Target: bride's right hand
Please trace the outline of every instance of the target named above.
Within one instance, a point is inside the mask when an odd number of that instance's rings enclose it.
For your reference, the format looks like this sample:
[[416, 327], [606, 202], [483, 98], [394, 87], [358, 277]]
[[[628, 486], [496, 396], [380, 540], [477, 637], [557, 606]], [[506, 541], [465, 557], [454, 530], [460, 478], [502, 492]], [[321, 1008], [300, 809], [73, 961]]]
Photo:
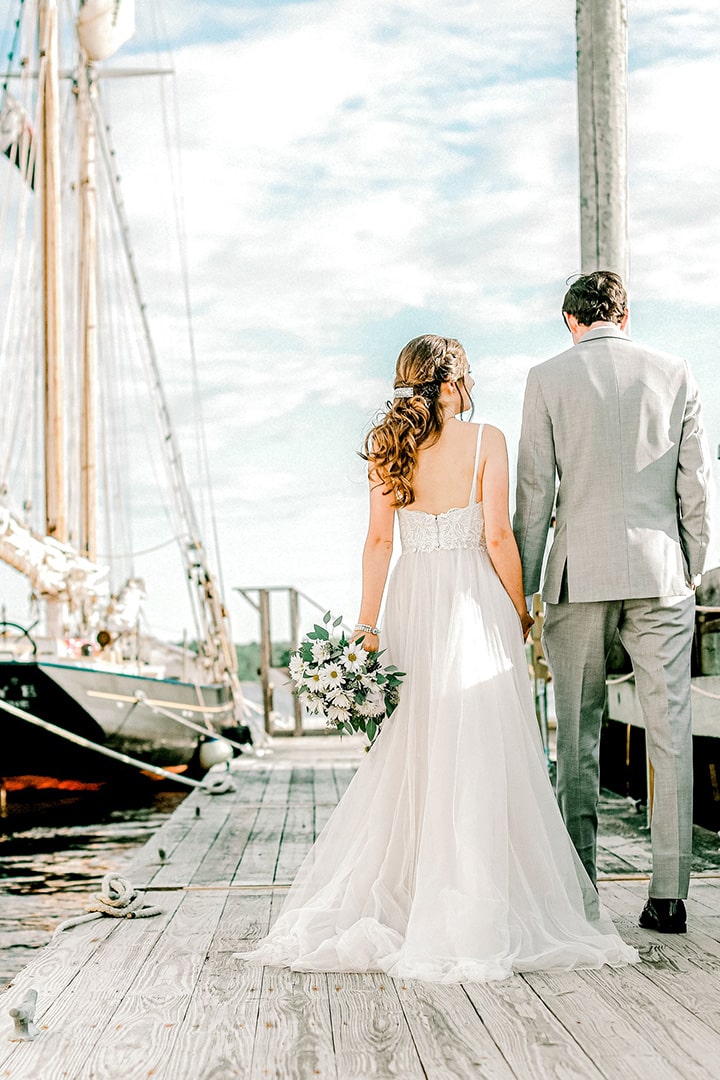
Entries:
[[520, 616], [520, 618], [524, 641], [527, 640], [535, 620], [526, 610]]

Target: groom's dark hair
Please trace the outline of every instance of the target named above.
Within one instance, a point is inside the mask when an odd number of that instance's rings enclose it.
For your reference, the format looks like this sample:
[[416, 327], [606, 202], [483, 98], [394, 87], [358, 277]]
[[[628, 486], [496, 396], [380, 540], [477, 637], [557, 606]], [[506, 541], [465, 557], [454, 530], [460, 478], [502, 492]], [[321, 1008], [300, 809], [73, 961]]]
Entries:
[[564, 298], [562, 308], [563, 313], [573, 315], [583, 326], [589, 326], [598, 320], [620, 324], [627, 308], [627, 296], [620, 277], [611, 271], [599, 270], [592, 273], [578, 277], [570, 286]]

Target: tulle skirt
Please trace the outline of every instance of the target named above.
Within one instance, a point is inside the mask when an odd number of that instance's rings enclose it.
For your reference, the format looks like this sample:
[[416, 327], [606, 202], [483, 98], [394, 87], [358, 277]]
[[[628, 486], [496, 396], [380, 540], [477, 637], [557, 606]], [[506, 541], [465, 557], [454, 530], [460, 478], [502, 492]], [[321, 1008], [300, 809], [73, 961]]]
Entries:
[[307, 971], [373, 971], [440, 982], [497, 980], [516, 972], [620, 965], [638, 960], [636, 951], [623, 942], [603, 909], [567, 834], [550, 784], [533, 704], [519, 619], [484, 550], [460, 549], [402, 554], [389, 582], [384, 623], [385, 659], [407, 672], [398, 708], [383, 728], [301, 868], [271, 933], [245, 959]]

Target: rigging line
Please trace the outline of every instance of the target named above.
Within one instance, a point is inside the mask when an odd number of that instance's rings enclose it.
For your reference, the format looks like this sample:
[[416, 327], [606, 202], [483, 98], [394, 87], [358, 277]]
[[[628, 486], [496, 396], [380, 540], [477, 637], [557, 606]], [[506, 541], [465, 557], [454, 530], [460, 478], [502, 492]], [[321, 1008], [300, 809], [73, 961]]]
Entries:
[[[171, 86], [175, 143], [174, 154], [165, 89], [165, 79], [160, 79], [160, 94], [164, 133], [170, 169], [176, 232], [180, 259], [180, 267], [189, 343], [193, 389], [195, 426], [199, 445], [202, 477], [208, 503], [219, 586], [223, 595], [225, 590], [215, 498], [211, 475], [206, 429], [203, 415], [201, 391], [191, 298], [184, 192], [182, 180], [182, 155], [180, 135], [181, 128], [177, 77], [173, 75]], [[175, 72], [175, 61], [161, 7], [157, 12], [159, 18], [163, 23], [163, 33], [169, 65]]]
[[[28, 159], [23, 169], [19, 155], [24, 152], [24, 141], [28, 136], [23, 132], [8, 155], [10, 166], [10, 175], [6, 184], [4, 193], [2, 211], [0, 215], [0, 236], [4, 236], [7, 225], [11, 195], [14, 185], [13, 180], [27, 187], [26, 176], [32, 176], [35, 168], [35, 161], [37, 154], [37, 139], [30, 139]], [[25, 107], [30, 81], [25, 74], [21, 71], [20, 87], [15, 101], [26, 115], [28, 111]], [[35, 115], [34, 122], [38, 119]]]
[[[127, 319], [121, 320], [122, 306], [113, 301], [128, 294], [127, 283], [120, 278], [123, 260], [117, 258], [116, 238], [107, 204], [108, 195], [106, 174], [99, 170], [97, 177], [98, 194], [99, 270], [104, 287], [99, 290], [99, 327], [100, 331], [98, 372], [102, 401], [103, 482], [106, 538], [105, 542], [110, 550], [119, 545], [115, 538], [119, 532], [124, 549], [130, 550], [134, 544], [132, 533], [132, 517], [126, 492], [131, 488], [126, 475], [131, 462], [127, 412], [127, 385], [129, 377], [128, 358], [133, 356], [133, 342], [126, 325]], [[130, 565], [128, 577], [134, 575], [134, 568]]]
[[166, 463], [169, 467], [169, 480], [178, 500], [178, 505], [190, 525], [189, 533], [197, 538], [198, 532], [194, 511], [185, 479], [180, 455], [177, 447], [174, 427], [172, 423], [162, 387], [157, 354], [155, 349], [135, 263], [134, 253], [130, 243], [129, 228], [125, 207], [119, 188], [119, 178], [114, 168], [114, 152], [109, 145], [109, 130], [94, 102], [98, 140], [103, 161], [109, 175], [116, 180], [110, 186], [113, 205], [120, 227], [121, 236], [136, 302], [137, 314], [142, 329], [145, 342], [145, 354], [150, 372], [153, 392], [152, 397], [160, 427], [160, 433], [167, 450]]
[[101, 554], [97, 555], [97, 559], [109, 560], [126, 558], [131, 559], [153, 553], [164, 548], [178, 543], [183, 540], [190, 539], [187, 535], [183, 536], [173, 536], [166, 540], [153, 546], [137, 551], [133, 551], [120, 554]]
[[[190, 357], [195, 414], [195, 425], [198, 432], [201, 455], [202, 469], [215, 550], [215, 560], [220, 591], [225, 594], [225, 582], [223, 578], [216, 504], [212, 477], [210, 473], [209, 456], [207, 445], [207, 431], [204, 420], [200, 378], [198, 363], [198, 351], [195, 347], [195, 336], [190, 293], [190, 280], [187, 231], [185, 225], [185, 199], [182, 190], [180, 147], [180, 122], [177, 83], [173, 78], [173, 104], [175, 115], [175, 132], [177, 140], [177, 171], [174, 176], [172, 171], [176, 224], [180, 254], [180, 270], [184, 295], [190, 347]], [[169, 142], [169, 129], [166, 116], [164, 86], [161, 82], [161, 94], [166, 138]], [[174, 59], [171, 51], [171, 57], [174, 67]]]
[[[121, 242], [125, 251], [125, 257], [122, 261], [127, 284], [135, 295], [136, 302], [132, 307], [130, 315], [134, 321], [139, 338], [146, 340], [146, 358], [145, 367], [149, 366], [151, 375], [159, 391], [159, 372], [135, 269], [133, 255], [130, 246], [127, 222], [121, 196], [113, 180], [117, 180], [114, 159], [115, 153], [108, 141], [107, 125], [103, 124], [99, 110], [99, 102], [96, 102], [98, 118], [96, 122], [102, 161], [105, 167], [105, 179], [121, 232]], [[167, 480], [174, 497], [170, 500], [170, 514], [166, 502], [163, 507], [169, 518], [174, 517], [171, 526], [176, 536], [191, 535], [194, 519], [184, 511], [182, 492], [179, 488], [180, 478], [168, 467], [167, 457], [165, 463]], [[188, 544], [182, 550], [185, 567], [191, 611], [197, 639], [210, 640], [210, 627], [187, 567]], [[167, 446], [169, 432], [172, 439], [169, 415], [163, 401], [159, 403], [157, 393], [150, 397], [161, 438]], [[131, 380], [131, 388], [140, 404], [138, 380]], [[162, 486], [157, 478], [155, 457], [149, 452], [148, 457], [161, 490]], [[136, 340], [132, 352], [142, 361]], [[147, 440], [147, 432], [143, 425], [143, 434]]]
[[[206, 644], [207, 653], [220, 666], [231, 672], [227, 639], [226, 616], [220, 605], [216, 589], [200, 538], [195, 512], [162, 385], [159, 364], [142, 295], [129, 235], [129, 227], [123, 199], [119, 187], [119, 179], [112, 168], [113, 152], [109, 142], [109, 132], [95, 101], [93, 107], [98, 119], [96, 123], [101, 158], [111, 180], [115, 176], [115, 183], [111, 183], [112, 204], [119, 224], [121, 237], [136, 303], [136, 316], [140, 322], [145, 343], [143, 354], [151, 385], [151, 397], [164, 450], [164, 462], [175, 508], [192, 540], [182, 550], [187, 572], [188, 590], [194, 610], [199, 614], [203, 640]], [[206, 604], [201, 597], [201, 588], [207, 600]]]
[[[108, 532], [108, 547], [115, 547], [113, 532], [120, 532], [123, 546], [128, 552], [134, 547], [133, 526], [130, 496], [133, 486], [123, 474], [133, 460], [128, 409], [133, 407], [128, 398], [134, 397], [137, 407], [133, 412], [136, 425], [143, 414], [138, 389], [144, 378], [142, 367], [136, 380], [132, 368], [137, 356], [137, 335], [143, 335], [131, 306], [129, 313], [125, 304], [112, 303], [110, 298], [129, 297], [132, 291], [127, 278], [127, 270], [124, 258], [118, 258], [116, 230], [113, 225], [109, 204], [112, 197], [106, 172], [98, 170], [100, 221], [103, 232], [101, 256], [108, 278], [109, 286], [101, 300], [107, 323], [103, 369], [106, 400], [114, 402], [114, 408], [105, 410], [105, 438], [108, 461], [108, 492], [112, 491], [112, 505], [107, 508]], [[141, 430], [146, 441], [147, 456], [158, 490], [163, 490], [157, 475], [156, 463], [150, 449], [145, 425], [140, 421]], [[129, 567], [129, 577], [135, 573], [132, 562]], [[177, 522], [170, 522], [171, 529], [177, 531]], [[116, 448], [111, 457], [108, 445]], [[117, 530], [113, 528], [115, 520], [120, 523]]]
[[[17, 326], [18, 345], [20, 346], [24, 328], [29, 330], [29, 321], [22, 318], [20, 312], [27, 309], [21, 302], [29, 296], [28, 282], [33, 278], [34, 258], [29, 258], [26, 267], [21, 258], [15, 260], [12, 273], [2, 343], [0, 347], [0, 355], [4, 356], [9, 355], [11, 326]], [[23, 252], [28, 231], [28, 222], [31, 207], [29, 186], [18, 176], [20, 183], [20, 203], [18, 208], [15, 245], [16, 251]], [[20, 419], [21, 410], [13, 409], [13, 421], [8, 427], [8, 433], [3, 450], [3, 481], [10, 466], [10, 462], [16, 442], [17, 429]], [[37, 130], [42, 98], [39, 93], [35, 116], [33, 121]], [[31, 161], [34, 169], [37, 148], [37, 140], [33, 140], [31, 148]]]
[[[8, 71], [9, 73], [14, 58], [21, 32], [21, 28], [23, 17], [23, 9], [25, 0], [19, 0], [18, 11], [18, 15], [15, 22], [10, 51], [7, 55], [8, 63]], [[7, 94], [8, 80], [7, 76], [2, 85], [3, 94]], [[8, 18], [6, 24], [5, 34], [7, 34], [7, 27], [11, 22], [10, 9], [8, 7]]]

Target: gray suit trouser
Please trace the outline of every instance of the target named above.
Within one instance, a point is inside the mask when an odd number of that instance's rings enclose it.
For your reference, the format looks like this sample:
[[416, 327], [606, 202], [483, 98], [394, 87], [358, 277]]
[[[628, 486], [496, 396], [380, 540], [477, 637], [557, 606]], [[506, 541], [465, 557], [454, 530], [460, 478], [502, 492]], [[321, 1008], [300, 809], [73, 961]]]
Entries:
[[687, 897], [692, 847], [692, 744], [690, 667], [695, 605], [694, 596], [569, 603], [565, 586], [559, 604], [547, 604], [543, 639], [547, 659], [553, 675], [557, 720], [558, 801], [569, 833], [593, 883], [596, 879], [596, 851], [600, 732], [606, 697], [606, 661], [616, 630], [632, 661], [637, 693], [645, 724], [648, 754], [654, 770], [654, 795], [651, 824], [653, 870], [648, 895], [658, 898]]

